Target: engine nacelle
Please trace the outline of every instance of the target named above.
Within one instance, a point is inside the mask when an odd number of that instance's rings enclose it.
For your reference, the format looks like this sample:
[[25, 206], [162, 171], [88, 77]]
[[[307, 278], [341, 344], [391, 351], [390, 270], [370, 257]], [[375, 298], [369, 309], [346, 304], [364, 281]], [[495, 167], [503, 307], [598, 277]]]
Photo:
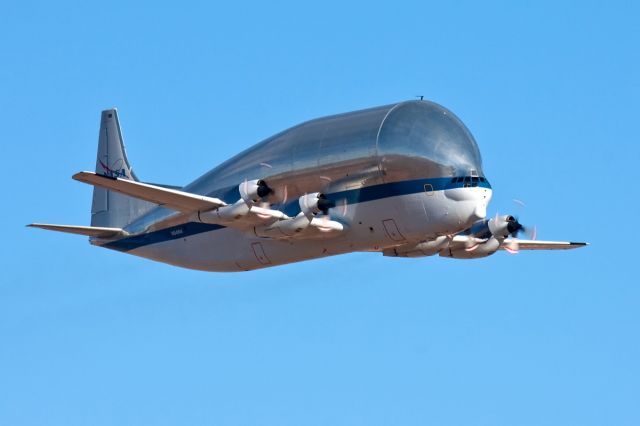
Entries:
[[511, 234], [523, 228], [519, 223], [513, 216], [509, 215], [504, 215], [502, 216], [498, 216], [489, 220], [488, 223], [488, 227], [492, 235], [497, 238], [507, 238]]
[[237, 220], [245, 216], [249, 213], [251, 206], [247, 205], [241, 198], [236, 203], [218, 208], [218, 209], [202, 212], [198, 212], [197, 216], [199, 221], [205, 223], [217, 224], [221, 222], [227, 222]]
[[260, 237], [279, 238], [295, 238], [303, 235], [307, 237], [314, 234], [320, 235], [324, 233], [341, 232], [345, 230], [345, 225], [336, 221], [330, 220], [328, 216], [317, 216], [309, 218], [305, 214], [301, 212], [296, 217], [282, 220], [276, 221], [268, 225], [258, 226], [254, 227], [255, 234]]
[[249, 181], [245, 181], [239, 185], [239, 190], [241, 198], [249, 207], [257, 203], [263, 198], [270, 194], [273, 190], [266, 185], [266, 183], [262, 180], [253, 180]]
[[440, 236], [434, 240], [422, 242], [417, 244], [410, 244], [389, 249], [383, 251], [383, 256], [398, 257], [425, 257], [434, 255], [445, 249], [449, 243], [449, 239], [445, 236]]
[[461, 246], [454, 249], [450, 248], [450, 247], [440, 251], [440, 256], [461, 259], [471, 259], [487, 257], [495, 253], [501, 247], [501, 241], [494, 237], [492, 237], [485, 242], [475, 245], [477, 246], [467, 247]]
[[276, 238], [281, 238], [292, 237], [295, 235], [300, 233], [310, 226], [310, 221], [302, 212], [295, 217], [288, 219], [276, 221], [270, 225], [258, 226], [253, 229], [258, 237]]
[[255, 227], [255, 234], [260, 237], [285, 238], [295, 237], [303, 234], [308, 236], [310, 232], [326, 233], [327, 232], [340, 232], [344, 230], [344, 225], [339, 222], [331, 220], [327, 214], [329, 209], [335, 206], [334, 203], [326, 199], [324, 195], [320, 193], [311, 193], [299, 197], [299, 204], [302, 211], [295, 217], [277, 221], [265, 226]]
[[261, 199], [269, 195], [272, 191], [263, 180], [252, 180], [241, 183], [238, 187], [241, 198], [233, 204], [227, 205], [214, 210], [206, 211], [197, 213], [197, 220], [204, 223], [209, 223], [216, 224], [222, 222], [227, 222], [237, 220], [245, 216], [259, 203]]
[[325, 195], [321, 193], [315, 192], [317, 193], [305, 194], [299, 198], [299, 203], [301, 210], [306, 217], [311, 217], [319, 213], [327, 214], [328, 210], [333, 207], [335, 207], [335, 203], [327, 199]]

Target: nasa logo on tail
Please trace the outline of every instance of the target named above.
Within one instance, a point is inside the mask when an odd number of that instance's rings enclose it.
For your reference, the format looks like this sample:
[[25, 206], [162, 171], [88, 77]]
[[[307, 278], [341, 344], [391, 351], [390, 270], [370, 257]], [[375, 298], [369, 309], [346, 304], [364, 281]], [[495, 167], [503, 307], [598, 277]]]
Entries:
[[126, 169], [122, 167], [123, 163], [123, 159], [117, 159], [110, 168], [100, 159], [99, 162], [104, 171], [104, 175], [109, 177], [116, 178], [123, 178], [130, 179], [126, 172]]

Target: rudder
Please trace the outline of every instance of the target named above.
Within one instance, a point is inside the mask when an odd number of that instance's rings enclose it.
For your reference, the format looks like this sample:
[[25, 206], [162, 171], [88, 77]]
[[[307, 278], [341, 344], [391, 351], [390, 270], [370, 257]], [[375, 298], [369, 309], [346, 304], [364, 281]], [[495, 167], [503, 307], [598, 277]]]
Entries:
[[[135, 181], [139, 181], [134, 173], [127, 157], [116, 108], [102, 111], [95, 172], [102, 175]], [[135, 219], [151, 209], [154, 204], [101, 188], [96, 186], [93, 191], [93, 197], [91, 213], [91, 226], [121, 228], [130, 223]]]

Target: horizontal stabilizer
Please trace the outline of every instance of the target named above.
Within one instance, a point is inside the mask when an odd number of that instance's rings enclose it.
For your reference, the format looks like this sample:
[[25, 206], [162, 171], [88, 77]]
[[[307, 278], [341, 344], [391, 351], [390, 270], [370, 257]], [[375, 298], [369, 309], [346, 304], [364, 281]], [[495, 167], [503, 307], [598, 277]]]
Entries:
[[205, 211], [225, 206], [225, 202], [219, 199], [154, 185], [115, 177], [111, 177], [98, 174], [91, 172], [84, 171], [73, 175], [73, 179], [150, 202], [166, 207], [186, 213], [201, 211]]
[[579, 242], [572, 242], [550, 241], [529, 240], [513, 239], [509, 238], [504, 241], [501, 247], [502, 248], [508, 247], [513, 244], [517, 244], [519, 250], [555, 250], [572, 249], [587, 246], [589, 243]]
[[65, 225], [45, 224], [34, 223], [26, 226], [37, 228], [68, 233], [83, 235], [92, 237], [105, 238], [123, 237], [129, 234], [120, 228], [97, 227], [87, 226], [75, 226]]

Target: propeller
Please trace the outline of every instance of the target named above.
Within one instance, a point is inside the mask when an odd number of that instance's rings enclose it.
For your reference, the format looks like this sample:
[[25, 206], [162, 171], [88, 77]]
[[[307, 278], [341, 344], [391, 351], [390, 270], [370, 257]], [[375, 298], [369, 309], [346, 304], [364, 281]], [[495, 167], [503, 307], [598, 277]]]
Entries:
[[[514, 238], [516, 238], [520, 232], [524, 233], [528, 238], [528, 239], [535, 240], [537, 235], [537, 230], [535, 225], [530, 227], [526, 227], [521, 224], [517, 216], [514, 216], [515, 222], [513, 226], [515, 234], [511, 233]], [[518, 209], [521, 211], [526, 208], [526, 203], [519, 199], [515, 198], [511, 200], [517, 205]]]
[[508, 223], [507, 226], [507, 230], [511, 238], [509, 242], [504, 245], [504, 249], [508, 252], [512, 254], [517, 254], [519, 251], [519, 246], [518, 235], [523, 232], [530, 240], [535, 240], [537, 236], [537, 229], [535, 225], [529, 228], [522, 225], [516, 217], [510, 216], [507, 219]]
[[519, 221], [516, 217], [512, 216], [508, 216], [507, 219], [507, 230], [510, 236], [517, 238], [518, 234], [521, 232], [525, 232], [525, 228]]
[[258, 186], [256, 191], [258, 196], [261, 198], [264, 198], [270, 194], [274, 192], [263, 180], [259, 180], [257, 183]]
[[327, 215], [330, 208], [332, 208], [336, 207], [336, 205], [335, 201], [330, 200], [326, 198], [325, 194], [320, 194], [318, 198], [317, 205], [319, 210], [325, 215]]

